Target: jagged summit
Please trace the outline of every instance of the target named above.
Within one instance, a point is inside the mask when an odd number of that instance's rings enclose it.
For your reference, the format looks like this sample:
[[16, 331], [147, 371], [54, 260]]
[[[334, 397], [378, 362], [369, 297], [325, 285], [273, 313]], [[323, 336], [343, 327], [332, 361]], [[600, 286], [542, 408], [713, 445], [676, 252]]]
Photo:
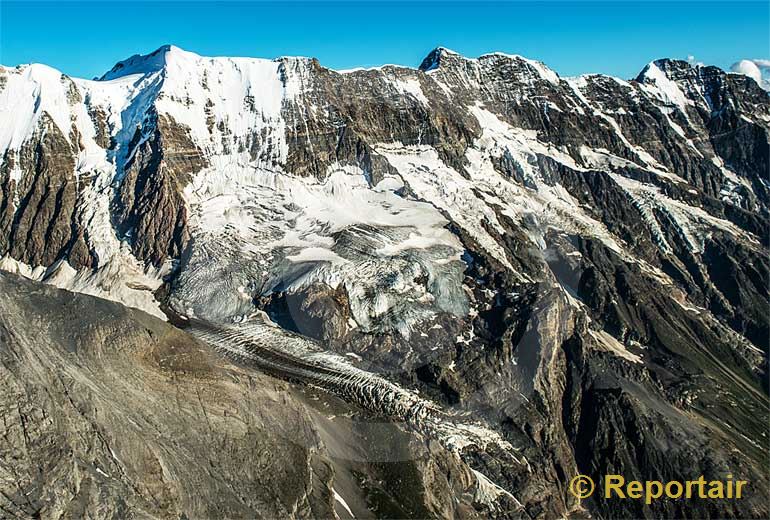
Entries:
[[426, 72], [437, 69], [444, 59], [448, 57], [460, 57], [459, 53], [440, 46], [433, 49], [423, 60], [419, 66], [418, 69]]
[[711, 70], [722, 71], [718, 67], [693, 64], [684, 60], [668, 58], [661, 58], [649, 62], [640, 72], [635, 79], [641, 83], [648, 82], [653, 82], [663, 76], [671, 80], [680, 79], [686, 77], [697, 77], [702, 70]]
[[109, 71], [98, 79], [102, 81], [111, 80], [134, 74], [144, 74], [159, 71], [165, 67], [170, 59], [175, 55], [188, 54], [193, 54], [172, 45], [167, 44], [146, 55], [136, 54], [126, 59], [119, 62]]
[[477, 58], [469, 58], [444, 47], [437, 47], [428, 54], [417, 69], [427, 73], [439, 70], [451, 71], [462, 74], [463, 68], [480, 66], [492, 69], [497, 69], [514, 79], [528, 82], [533, 79], [541, 79], [553, 84], [558, 84], [560, 80], [559, 75], [541, 62], [529, 59], [520, 55], [498, 52], [485, 53]]
[[[673, 81], [701, 81], [705, 78], [712, 77], [723, 74], [735, 74], [713, 65], [706, 65], [698, 63], [691, 63], [684, 60], [668, 58], [660, 58], [648, 63], [636, 77], [635, 80], [641, 83], [655, 83], [661, 76]], [[741, 74], [736, 74], [748, 78], [755, 79], [751, 75]], [[762, 88], [761, 82], [756, 83]]]

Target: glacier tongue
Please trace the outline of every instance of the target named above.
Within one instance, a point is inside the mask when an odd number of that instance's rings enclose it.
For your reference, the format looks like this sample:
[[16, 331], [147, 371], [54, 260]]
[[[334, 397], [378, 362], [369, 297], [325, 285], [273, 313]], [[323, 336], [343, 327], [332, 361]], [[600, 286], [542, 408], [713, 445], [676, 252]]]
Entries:
[[276, 326], [262, 313], [255, 313], [242, 321], [229, 324], [217, 324], [193, 318], [183, 320], [190, 332], [209, 344], [216, 350], [240, 363], [253, 366], [278, 376], [321, 388], [392, 420], [402, 421], [426, 435], [443, 443], [448, 450], [461, 454], [471, 446], [484, 450], [491, 443], [507, 451], [512, 460], [525, 465], [525, 459], [519, 459], [514, 448], [497, 433], [481, 425], [460, 422], [435, 404], [381, 377], [353, 366], [343, 357], [327, 352], [314, 342]]
[[[193, 318], [186, 321], [189, 331], [221, 353], [239, 363], [254, 367], [276, 376], [323, 389], [393, 421], [402, 422], [431, 439], [437, 440], [447, 449], [463, 459], [478, 451], [485, 451], [492, 445], [496, 447], [499, 457], [511, 464], [520, 465], [531, 471], [528, 461], [507, 441], [496, 432], [481, 425], [458, 421], [435, 404], [381, 377], [350, 365], [344, 358], [325, 351], [315, 343], [276, 326], [262, 313], [256, 313], [242, 321], [230, 324], [215, 324]], [[476, 481], [475, 501], [492, 509], [497, 509], [498, 501], [504, 497], [512, 501], [516, 508], [523, 508], [522, 504], [509, 492], [493, 482], [481, 472], [471, 469]]]

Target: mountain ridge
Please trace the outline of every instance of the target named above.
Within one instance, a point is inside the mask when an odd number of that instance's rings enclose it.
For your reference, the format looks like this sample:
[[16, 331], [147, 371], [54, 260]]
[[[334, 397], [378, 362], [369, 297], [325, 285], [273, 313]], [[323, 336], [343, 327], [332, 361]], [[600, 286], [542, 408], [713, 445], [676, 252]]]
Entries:
[[[133, 73], [156, 72], [163, 67], [164, 59], [159, 56], [169, 52], [175, 52], [191, 55], [199, 58], [214, 59], [229, 59], [279, 62], [283, 60], [305, 60], [318, 62], [318, 58], [302, 56], [286, 55], [270, 58], [222, 55], [214, 56], [207, 56], [183, 49], [173, 44], [164, 44], [153, 51], [146, 54], [135, 54], [125, 59], [117, 61], [111, 69], [100, 76], [95, 77], [90, 81], [108, 81], [117, 77], [110, 75], [122, 71], [125, 76], [125, 69], [142, 64], [144, 68]], [[336, 69], [324, 67], [333, 72], [344, 73], [355, 71], [381, 69], [385, 67], [391, 67], [422, 70], [426, 72], [433, 69], [427, 69], [432, 62], [443, 54], [458, 57], [464, 60], [476, 60], [494, 56], [502, 56], [514, 59], [518, 59], [542, 65], [550, 72], [557, 73], [540, 60], [534, 60], [518, 54], [514, 54], [502, 51], [492, 51], [482, 54], [475, 58], [467, 57], [451, 49], [441, 46], [437, 46], [427, 54], [420, 64], [415, 67], [407, 65], [391, 64], [386, 64], [363, 67], [353, 67], [345, 69]], [[727, 74], [745, 76], [739, 72], [727, 71], [715, 65], [694, 64], [682, 59], [667, 57], [655, 59], [644, 65], [638, 74], [631, 79], [638, 81], [643, 76], [645, 69], [652, 65], [658, 65], [668, 63], [677, 63], [679, 67], [686, 67], [690, 69], [707, 68], [715, 68]], [[11, 69], [32, 66], [45, 66], [74, 79], [85, 79], [70, 75], [47, 64], [34, 62], [21, 64], [13, 66], [0, 64], [0, 67]], [[613, 78], [618, 77], [609, 74], [599, 73], [583, 73], [573, 76], [564, 76], [563, 79], [572, 79], [584, 76], [599, 76]]]

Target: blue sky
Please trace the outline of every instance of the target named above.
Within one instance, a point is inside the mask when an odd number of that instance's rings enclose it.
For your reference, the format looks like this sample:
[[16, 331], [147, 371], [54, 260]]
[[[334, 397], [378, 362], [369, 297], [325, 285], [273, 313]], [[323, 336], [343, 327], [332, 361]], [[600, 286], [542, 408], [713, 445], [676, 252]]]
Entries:
[[0, 1], [0, 63], [7, 65], [34, 62], [45, 63], [73, 76], [93, 78], [111, 68], [114, 63], [133, 54], [150, 52], [167, 42], [200, 54], [262, 57], [271, 58], [284, 55], [316, 56], [325, 67], [346, 68], [394, 63], [416, 67], [431, 48], [441, 45], [473, 57], [492, 51], [503, 51], [541, 60], [563, 76], [597, 72], [632, 78], [650, 60], [662, 57], [686, 58], [692, 54], [696, 60], [726, 68], [741, 58], [770, 59], [770, 4], [767, 0], [747, 3], [710, 1], [660, 2], [601, 1], [597, 2], [409, 2], [210, 2], [200, 1], [142, 2]]

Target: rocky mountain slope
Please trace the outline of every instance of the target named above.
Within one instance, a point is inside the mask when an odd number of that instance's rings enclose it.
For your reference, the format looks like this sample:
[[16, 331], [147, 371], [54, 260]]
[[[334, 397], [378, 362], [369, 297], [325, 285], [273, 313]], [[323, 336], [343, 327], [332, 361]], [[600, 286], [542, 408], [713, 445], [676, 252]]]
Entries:
[[[471, 469], [450, 453], [363, 411], [321, 393], [303, 391], [244, 367], [237, 367], [219, 358], [208, 346], [156, 318], [98, 298], [73, 294], [5, 273], [0, 273], [0, 382], [0, 408], [3, 418], [3, 440], [0, 450], [0, 516], [4, 518], [115, 518], [138, 517], [175, 518], [370, 518], [379, 511], [397, 517], [479, 517], [485, 506], [487, 488], [480, 487]], [[383, 454], [381, 446], [396, 445], [395, 453]]]
[[[752, 78], [673, 60], [653, 61], [632, 82], [596, 75], [563, 79], [540, 62], [498, 53], [470, 59], [439, 47], [416, 69], [392, 66], [348, 71], [328, 70], [312, 59], [205, 58], [170, 46], [122, 61], [97, 81], [73, 79], [41, 64], [0, 69], [0, 267], [63, 288], [107, 298], [171, 320], [238, 364], [321, 388], [417, 433], [474, 470], [477, 488], [490, 491], [484, 514], [537, 518], [573, 515], [652, 517], [685, 515], [754, 517], [768, 514], [767, 440], [768, 258], [770, 97]], [[751, 495], [741, 501], [575, 501], [565, 486], [578, 472], [594, 476], [616, 472], [643, 481], [735, 475], [751, 482]]]

